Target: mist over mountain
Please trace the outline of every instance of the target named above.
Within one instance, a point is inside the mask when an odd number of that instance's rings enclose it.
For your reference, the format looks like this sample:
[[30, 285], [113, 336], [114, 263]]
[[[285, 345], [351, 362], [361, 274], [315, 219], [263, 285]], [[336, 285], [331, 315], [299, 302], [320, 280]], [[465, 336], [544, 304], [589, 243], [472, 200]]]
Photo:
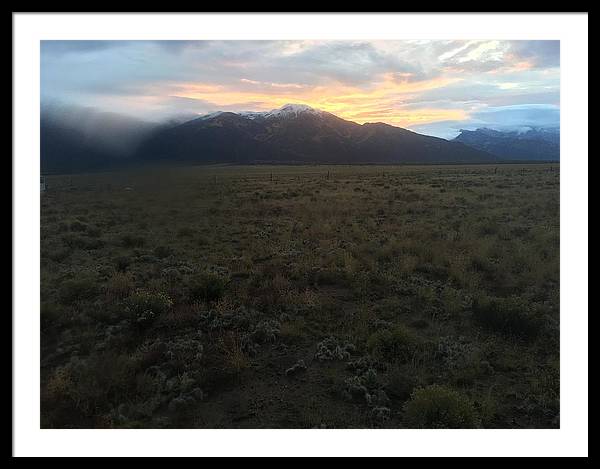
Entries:
[[503, 160], [509, 160], [522, 161], [526, 160], [535, 161], [556, 161], [560, 159], [560, 128], [529, 128], [521, 130], [495, 130], [487, 128], [481, 128], [473, 131], [463, 130], [453, 141], [463, 143], [476, 149], [488, 152]]
[[100, 111], [90, 107], [71, 106], [58, 104], [42, 105], [40, 120], [40, 136], [41, 170], [46, 173], [63, 172], [74, 172], [115, 168], [128, 164], [140, 145], [144, 141], [154, 132], [171, 125], [178, 125], [179, 121], [161, 124], [147, 122], [114, 113]]

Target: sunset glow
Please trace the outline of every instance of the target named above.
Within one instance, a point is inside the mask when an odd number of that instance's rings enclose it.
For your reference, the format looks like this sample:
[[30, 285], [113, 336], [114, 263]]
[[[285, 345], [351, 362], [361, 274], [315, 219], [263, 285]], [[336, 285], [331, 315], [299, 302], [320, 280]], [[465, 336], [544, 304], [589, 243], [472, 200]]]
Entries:
[[557, 125], [559, 98], [559, 44], [555, 41], [492, 41], [173, 41], [44, 41], [42, 45], [42, 100], [93, 107], [153, 121], [185, 116], [191, 117], [217, 111], [266, 111], [291, 103], [305, 104], [358, 123], [382, 122], [438, 136], [451, 137], [460, 129], [492, 125], [486, 118], [492, 115], [497, 126], [501, 115], [505, 126]]

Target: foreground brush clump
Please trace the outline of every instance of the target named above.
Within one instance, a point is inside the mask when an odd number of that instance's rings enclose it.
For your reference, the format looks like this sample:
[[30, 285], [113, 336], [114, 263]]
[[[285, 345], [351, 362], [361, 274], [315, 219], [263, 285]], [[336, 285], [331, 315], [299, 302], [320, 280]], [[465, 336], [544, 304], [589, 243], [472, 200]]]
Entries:
[[559, 171], [543, 165], [493, 166], [428, 166], [424, 167], [306, 166], [201, 167], [48, 177], [50, 189], [41, 195], [41, 421], [43, 428], [558, 428], [559, 417]]

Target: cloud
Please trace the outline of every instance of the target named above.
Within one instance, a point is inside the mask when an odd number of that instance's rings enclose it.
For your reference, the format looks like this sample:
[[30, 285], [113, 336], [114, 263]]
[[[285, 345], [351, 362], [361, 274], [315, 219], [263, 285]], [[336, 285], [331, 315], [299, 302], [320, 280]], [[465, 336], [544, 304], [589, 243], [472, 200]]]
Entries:
[[41, 93], [43, 101], [57, 99], [74, 104], [123, 113], [147, 120], [159, 120], [182, 114], [190, 115], [219, 110], [268, 110], [293, 101], [308, 104], [357, 122], [380, 121], [401, 126], [427, 126], [451, 129], [454, 121], [471, 122], [488, 120], [546, 118], [548, 113], [529, 114], [512, 109], [496, 114], [491, 110], [519, 106], [551, 105], [559, 107], [559, 41], [278, 41], [176, 41], [42, 41], [41, 58]]
[[542, 104], [529, 104], [523, 105], [504, 106], [486, 109], [473, 113], [472, 118], [474, 122], [481, 122], [493, 128], [511, 128], [528, 126], [539, 127], [556, 127], [560, 125], [560, 111], [558, 106]]
[[132, 43], [132, 41], [98, 40], [42, 40], [40, 45], [42, 58], [46, 58], [50, 56], [59, 56], [69, 54], [88, 54], [108, 49], [124, 47]]
[[412, 126], [411, 129], [417, 132], [447, 138], [453, 138], [459, 133], [461, 129], [472, 130], [479, 128], [489, 128], [497, 130], [517, 130], [528, 127], [543, 128], [556, 128], [560, 126], [560, 111], [558, 106], [539, 104], [490, 107], [470, 114], [468, 118], [460, 120], [452, 119]]
[[535, 67], [558, 67], [560, 64], [560, 41], [552, 40], [536, 40], [534, 41], [512, 41], [510, 49], [511, 53], [516, 57], [522, 60], [530, 60]]

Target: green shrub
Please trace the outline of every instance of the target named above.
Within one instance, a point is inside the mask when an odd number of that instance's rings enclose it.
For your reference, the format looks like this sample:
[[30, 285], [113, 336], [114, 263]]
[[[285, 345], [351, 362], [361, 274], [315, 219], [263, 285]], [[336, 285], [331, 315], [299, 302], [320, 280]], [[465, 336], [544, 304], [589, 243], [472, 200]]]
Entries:
[[167, 312], [172, 307], [173, 303], [169, 296], [161, 292], [151, 292], [143, 290], [137, 290], [125, 300], [129, 312], [133, 314], [137, 323], [141, 325], [147, 324], [153, 321], [157, 317]]
[[200, 300], [209, 302], [218, 300], [224, 295], [226, 284], [224, 279], [217, 275], [209, 273], [205, 273], [195, 277], [191, 282], [190, 287], [190, 298], [192, 301], [196, 301]]
[[542, 322], [533, 309], [532, 306], [522, 299], [516, 297], [502, 298], [497, 298], [483, 295], [474, 299], [473, 304], [473, 318], [480, 324], [491, 331], [507, 335], [512, 335], [527, 339], [534, 338], [539, 332], [542, 326]]
[[371, 335], [367, 341], [367, 348], [375, 358], [392, 362], [399, 361], [405, 361], [409, 359], [416, 346], [417, 342], [416, 338], [412, 332], [404, 327], [398, 326], [390, 330], [386, 329], [378, 331]]
[[410, 399], [404, 406], [404, 423], [407, 428], [478, 428], [479, 419], [473, 406], [468, 398], [455, 390], [439, 385], [431, 385], [424, 388], [414, 390]]
[[91, 299], [97, 295], [99, 290], [97, 283], [94, 279], [86, 277], [79, 277], [81, 278], [70, 279], [63, 282], [59, 290], [59, 297], [64, 304], [71, 304], [80, 301]]

